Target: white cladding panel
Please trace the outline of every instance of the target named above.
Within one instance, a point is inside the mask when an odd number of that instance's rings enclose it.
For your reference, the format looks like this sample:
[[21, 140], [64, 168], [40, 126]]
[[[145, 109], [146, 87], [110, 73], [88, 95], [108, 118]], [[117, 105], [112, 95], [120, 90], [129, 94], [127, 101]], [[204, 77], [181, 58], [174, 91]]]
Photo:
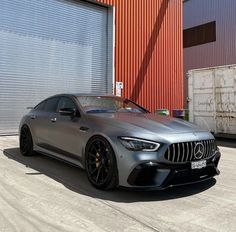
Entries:
[[189, 105], [190, 121], [196, 123], [201, 127], [213, 132], [217, 134], [231, 134], [236, 135], [236, 65], [232, 66], [226, 66], [211, 68], [192, 70], [188, 72]]

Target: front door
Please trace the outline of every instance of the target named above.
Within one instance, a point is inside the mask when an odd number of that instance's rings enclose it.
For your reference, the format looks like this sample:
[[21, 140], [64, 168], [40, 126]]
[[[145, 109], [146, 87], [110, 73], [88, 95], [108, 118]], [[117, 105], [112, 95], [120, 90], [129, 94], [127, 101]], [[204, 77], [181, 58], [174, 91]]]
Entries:
[[82, 155], [81, 146], [82, 148], [82, 141], [81, 137], [82, 135], [80, 129], [80, 124], [81, 118], [79, 117], [74, 117], [62, 115], [60, 115], [59, 110], [63, 108], [68, 108], [78, 110], [77, 107], [76, 103], [71, 98], [67, 97], [61, 97], [59, 101], [58, 106], [56, 112], [52, 115], [51, 119], [50, 134], [51, 138], [50, 139], [50, 143], [53, 147], [53, 150], [58, 153], [62, 154], [68, 157], [69, 158], [80, 158]]

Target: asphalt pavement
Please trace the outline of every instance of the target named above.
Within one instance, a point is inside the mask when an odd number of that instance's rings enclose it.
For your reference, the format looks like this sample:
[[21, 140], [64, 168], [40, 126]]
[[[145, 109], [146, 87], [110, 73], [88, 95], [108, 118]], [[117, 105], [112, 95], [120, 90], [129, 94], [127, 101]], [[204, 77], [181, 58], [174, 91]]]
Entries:
[[0, 232], [11, 232], [20, 231], [24, 232], [45, 231], [52, 232], [57, 231], [97, 231], [176, 231], [236, 231], [236, 141], [219, 141], [220, 148], [222, 155], [219, 166], [221, 175], [209, 181], [192, 185], [173, 188], [167, 190], [146, 192], [142, 191], [131, 191], [119, 189], [112, 191], [101, 191], [92, 187], [88, 181], [84, 171], [64, 163], [42, 155], [37, 155], [33, 157], [24, 157], [20, 155], [17, 136], [0, 137]]

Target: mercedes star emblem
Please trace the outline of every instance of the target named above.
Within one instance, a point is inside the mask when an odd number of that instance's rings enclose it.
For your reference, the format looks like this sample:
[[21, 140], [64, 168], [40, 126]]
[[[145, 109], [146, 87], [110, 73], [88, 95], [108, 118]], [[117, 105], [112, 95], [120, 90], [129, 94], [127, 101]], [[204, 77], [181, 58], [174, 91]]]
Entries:
[[199, 142], [200, 143], [196, 143], [194, 150], [194, 157], [197, 159], [201, 159], [203, 157], [204, 151], [204, 145], [203, 144]]

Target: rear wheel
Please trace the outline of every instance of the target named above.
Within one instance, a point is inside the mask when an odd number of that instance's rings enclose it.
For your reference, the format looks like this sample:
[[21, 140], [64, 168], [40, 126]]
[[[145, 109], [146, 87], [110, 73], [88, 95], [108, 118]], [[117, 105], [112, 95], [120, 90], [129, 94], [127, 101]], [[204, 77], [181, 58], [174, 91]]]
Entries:
[[33, 147], [33, 141], [31, 133], [29, 127], [26, 125], [25, 125], [21, 128], [20, 137], [20, 150], [22, 155], [27, 156], [32, 156], [34, 154]]
[[109, 142], [104, 138], [100, 136], [94, 136], [88, 143], [86, 148], [85, 159], [85, 166], [88, 178], [92, 185], [100, 189], [114, 189], [118, 184], [118, 174], [115, 154]]

